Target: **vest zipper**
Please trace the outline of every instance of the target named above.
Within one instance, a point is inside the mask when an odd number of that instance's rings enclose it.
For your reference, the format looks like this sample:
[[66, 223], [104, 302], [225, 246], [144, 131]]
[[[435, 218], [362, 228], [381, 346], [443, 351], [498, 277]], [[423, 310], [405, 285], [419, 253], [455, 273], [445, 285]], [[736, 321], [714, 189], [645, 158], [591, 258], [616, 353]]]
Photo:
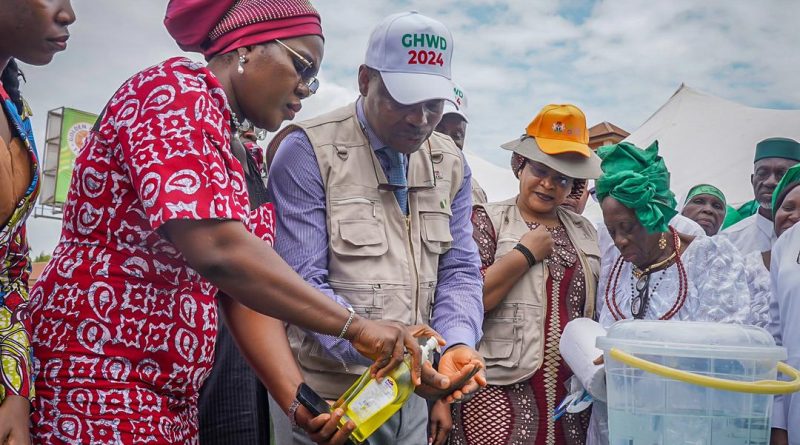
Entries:
[[411, 227], [411, 220], [410, 216], [406, 216], [406, 223], [409, 247], [411, 254], [411, 261], [413, 269], [414, 293], [413, 297], [414, 299], [414, 313], [413, 315], [415, 322], [414, 324], [419, 324], [418, 316], [419, 310], [419, 288], [420, 286], [418, 272], [416, 262], [416, 255], [413, 247]]

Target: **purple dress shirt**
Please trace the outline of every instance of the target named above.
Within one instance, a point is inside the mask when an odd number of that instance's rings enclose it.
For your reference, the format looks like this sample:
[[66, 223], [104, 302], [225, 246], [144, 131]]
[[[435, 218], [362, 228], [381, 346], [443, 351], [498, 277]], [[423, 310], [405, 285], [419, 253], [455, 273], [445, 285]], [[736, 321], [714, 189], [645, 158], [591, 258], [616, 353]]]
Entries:
[[[327, 281], [329, 240], [327, 230], [325, 190], [313, 148], [305, 133], [299, 130], [291, 133], [281, 142], [270, 169], [268, 188], [276, 210], [277, 221], [275, 249], [294, 270], [313, 286], [343, 306], [350, 307], [346, 299], [336, 294]], [[464, 165], [464, 180], [451, 205], [450, 229], [453, 239], [450, 249], [440, 257], [436, 293], [431, 322], [431, 326], [445, 338], [448, 346], [464, 344], [474, 348], [481, 337], [483, 316], [482, 285], [479, 269], [480, 262], [476, 246], [472, 238], [471, 209], [471, 172], [465, 160]], [[358, 353], [349, 342], [327, 335], [311, 333], [331, 356], [345, 363], [369, 365], [370, 361]], [[356, 108], [359, 121], [366, 128], [369, 141], [385, 173], [389, 168], [389, 161], [380, 149], [385, 147], [369, 126], [359, 98]]]

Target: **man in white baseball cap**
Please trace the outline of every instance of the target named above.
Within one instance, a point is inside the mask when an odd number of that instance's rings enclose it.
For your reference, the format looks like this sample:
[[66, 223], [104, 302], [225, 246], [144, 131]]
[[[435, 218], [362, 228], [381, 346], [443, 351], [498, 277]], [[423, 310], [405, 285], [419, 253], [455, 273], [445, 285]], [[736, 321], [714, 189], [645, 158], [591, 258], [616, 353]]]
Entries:
[[406, 13], [400, 13], [389, 16], [376, 27], [371, 34], [365, 60], [365, 65], [381, 73], [382, 80], [388, 92], [398, 103], [406, 105], [437, 99], [453, 101], [453, 85], [451, 81], [451, 62], [453, 51], [453, 41], [451, 33], [442, 23], [414, 11]]
[[[450, 138], [433, 131], [441, 119], [445, 102], [454, 101], [450, 70], [453, 47], [452, 35], [442, 23], [413, 11], [386, 17], [371, 34], [364, 65], [359, 66], [358, 83], [361, 95], [356, 102], [310, 120], [291, 125], [276, 135], [269, 145], [278, 147], [270, 169], [269, 189], [274, 200], [278, 233], [275, 249], [309, 283], [339, 303], [368, 318], [407, 325], [430, 324], [445, 340], [437, 374], [428, 366], [416, 393], [448, 400], [466, 400], [485, 384], [483, 361], [475, 347], [481, 335], [483, 317], [482, 288], [477, 249], [472, 237], [470, 171], [459, 149]], [[335, 400], [345, 392], [371, 362], [341, 340], [289, 327], [288, 335], [307, 384], [328, 400]], [[428, 418], [425, 400], [413, 394], [401, 409], [368, 439], [373, 445], [427, 443], [426, 430]], [[311, 443], [301, 430], [295, 429], [295, 444]]]
[[[436, 127], [436, 131], [450, 136], [458, 147], [463, 150], [468, 122], [467, 111], [468, 104], [467, 97], [464, 91], [459, 85], [454, 83], [453, 90], [454, 100], [445, 102], [442, 119]], [[487, 197], [485, 192], [478, 183], [474, 175], [471, 179], [471, 183], [473, 204], [487, 203]]]

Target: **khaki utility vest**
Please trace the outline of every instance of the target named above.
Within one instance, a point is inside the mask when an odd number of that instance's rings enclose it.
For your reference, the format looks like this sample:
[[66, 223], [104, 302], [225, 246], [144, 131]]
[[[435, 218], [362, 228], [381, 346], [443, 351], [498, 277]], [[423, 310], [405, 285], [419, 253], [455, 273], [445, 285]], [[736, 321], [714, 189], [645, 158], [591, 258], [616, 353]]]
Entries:
[[[277, 144], [290, 132], [299, 129], [305, 132], [314, 149], [325, 189], [327, 224], [329, 243], [327, 280], [335, 293], [347, 299], [359, 315], [374, 320], [392, 320], [410, 325], [429, 322], [437, 283], [439, 256], [448, 251], [453, 240], [450, 230], [451, 204], [463, 181], [464, 167], [462, 155], [450, 138], [434, 133], [418, 150], [409, 156], [408, 176], [408, 216], [403, 214], [380, 164], [356, 115], [355, 103], [308, 121], [289, 126], [277, 135], [270, 145]], [[290, 342], [307, 383], [325, 398], [337, 399], [367, 368], [341, 363], [325, 352], [314, 338], [295, 326], [288, 328]]]
[[[545, 283], [549, 274], [544, 262], [538, 262], [521, 278], [502, 301], [484, 316], [483, 337], [478, 348], [485, 359], [488, 383], [495, 385], [508, 385], [528, 379], [542, 366], [544, 355], [545, 322], [549, 302]], [[583, 316], [592, 318], [594, 314], [596, 287], [600, 268], [600, 255], [595, 227], [585, 218], [559, 207], [558, 216], [577, 251], [585, 276], [586, 301]], [[505, 201], [481, 205], [490, 217], [497, 237], [496, 261], [509, 253], [529, 229], [519, 211], [515, 197]]]
[[473, 175], [471, 179], [472, 192], [471, 193], [473, 205], [484, 204], [488, 202], [487, 196], [485, 192], [482, 188], [477, 181]]

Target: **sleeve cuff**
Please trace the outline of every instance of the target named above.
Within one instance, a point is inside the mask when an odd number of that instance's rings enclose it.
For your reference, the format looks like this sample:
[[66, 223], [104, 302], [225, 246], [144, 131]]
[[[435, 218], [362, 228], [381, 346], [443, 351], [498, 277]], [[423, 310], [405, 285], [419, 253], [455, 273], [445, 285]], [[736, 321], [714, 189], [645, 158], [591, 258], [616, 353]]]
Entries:
[[456, 326], [448, 329], [444, 332], [439, 332], [446, 341], [443, 352], [453, 346], [459, 344], [463, 344], [475, 350], [477, 341], [475, 333], [471, 329], [464, 327]]
[[783, 396], [775, 396], [773, 403], [772, 424], [772, 428], [776, 428], [786, 430], [788, 430], [786, 415], [786, 411], [784, 407], [785, 399]]

